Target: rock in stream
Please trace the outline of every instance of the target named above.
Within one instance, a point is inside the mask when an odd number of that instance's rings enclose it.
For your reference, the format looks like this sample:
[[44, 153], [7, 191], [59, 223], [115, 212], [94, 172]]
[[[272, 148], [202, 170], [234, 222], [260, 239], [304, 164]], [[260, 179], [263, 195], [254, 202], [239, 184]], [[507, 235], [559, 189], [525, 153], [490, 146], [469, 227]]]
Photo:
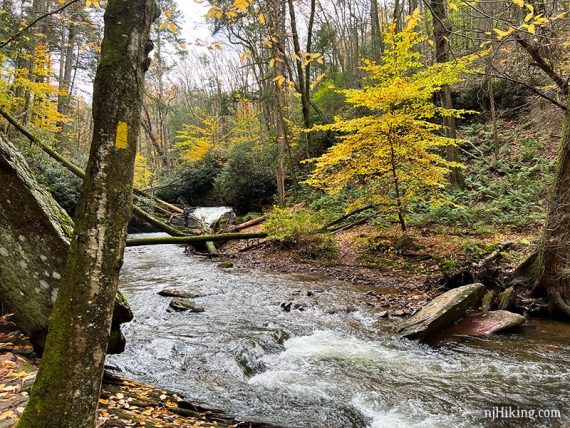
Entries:
[[449, 291], [437, 297], [421, 309], [418, 313], [411, 317], [402, 324], [399, 330], [403, 337], [420, 339], [424, 340], [446, 328], [465, 315], [468, 310], [476, 306], [481, 300], [485, 291], [483, 284], [476, 283], [457, 288]]

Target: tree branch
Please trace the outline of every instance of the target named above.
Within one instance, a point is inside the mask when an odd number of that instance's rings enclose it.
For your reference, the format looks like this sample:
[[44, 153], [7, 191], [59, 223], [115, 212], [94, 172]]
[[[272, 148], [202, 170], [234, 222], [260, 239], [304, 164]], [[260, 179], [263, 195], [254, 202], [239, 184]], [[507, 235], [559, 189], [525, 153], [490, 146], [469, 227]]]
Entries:
[[49, 12], [37, 18], [4, 41], [0, 43], [0, 49], [2, 49], [14, 41], [18, 38], [24, 33], [35, 25], [42, 20], [52, 15], [60, 13], [72, 5], [79, 2], [81, 0], [72, 0], [59, 8]]

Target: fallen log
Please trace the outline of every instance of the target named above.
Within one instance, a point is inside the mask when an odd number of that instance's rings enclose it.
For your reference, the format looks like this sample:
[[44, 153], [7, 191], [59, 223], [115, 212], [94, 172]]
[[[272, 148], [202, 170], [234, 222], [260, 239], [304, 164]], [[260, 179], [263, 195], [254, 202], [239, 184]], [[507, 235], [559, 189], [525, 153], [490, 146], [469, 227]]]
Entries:
[[267, 217], [257, 217], [241, 224], [232, 227], [228, 229], [228, 232], [238, 232], [253, 226], [261, 224], [267, 220]]
[[322, 227], [321, 232], [325, 232], [332, 227], [342, 222], [355, 215], [359, 214], [368, 210], [376, 208], [380, 206], [380, 204], [371, 204], [364, 207], [354, 210], [331, 222]]
[[[15, 147], [0, 135], [0, 297], [3, 310], [14, 314], [13, 320], [24, 333], [29, 336], [36, 352], [41, 353], [47, 332], [48, 321], [58, 292], [59, 282], [66, 264], [67, 252], [74, 226], [72, 221], [64, 210], [59, 206], [48, 192], [41, 190], [25, 160]], [[133, 319], [125, 299], [119, 294], [116, 300], [113, 323], [112, 340], [109, 346], [111, 351], [120, 352], [124, 346], [124, 340], [120, 335], [119, 324]]]
[[[79, 178], [85, 179], [85, 171], [65, 158], [65, 157], [31, 133], [19, 123], [8, 113], [0, 107], [0, 115], [4, 118], [21, 133], [33, 143], [39, 146], [46, 154], [59, 163]], [[158, 229], [173, 236], [184, 236], [185, 234], [161, 221], [135, 205], [133, 211], [139, 218], [150, 223]], [[141, 191], [135, 190], [135, 194], [145, 197], [150, 198], [155, 201], [159, 200], [158, 198], [148, 195]], [[160, 201], [162, 204], [171, 205], [164, 201]]]
[[220, 256], [220, 254], [218, 250], [215, 245], [215, 243], [211, 241], [207, 241], [206, 243], [206, 247], [208, 251], [208, 252], [212, 258], [216, 258]]
[[155, 237], [131, 238], [127, 240], [127, 247], [143, 246], [150, 245], [181, 244], [192, 244], [199, 243], [216, 242], [234, 240], [244, 240], [262, 238], [267, 238], [269, 234], [260, 232], [261, 233], [229, 233], [214, 235], [191, 236], [171, 237], [173, 236], [165, 237]]

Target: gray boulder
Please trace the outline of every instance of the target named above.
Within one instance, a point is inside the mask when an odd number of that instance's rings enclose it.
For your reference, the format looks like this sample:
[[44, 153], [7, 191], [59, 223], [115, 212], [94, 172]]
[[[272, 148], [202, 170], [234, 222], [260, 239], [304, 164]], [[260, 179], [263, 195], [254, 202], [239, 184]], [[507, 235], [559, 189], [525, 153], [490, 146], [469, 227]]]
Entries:
[[170, 303], [169, 307], [169, 311], [182, 312], [188, 311], [197, 313], [204, 312], [204, 308], [196, 306], [190, 299], [181, 297], [174, 297]]
[[[0, 302], [5, 312], [14, 314], [13, 320], [22, 331], [30, 338], [36, 352], [41, 355], [47, 332], [48, 320], [54, 305], [61, 277], [66, 263], [67, 253], [74, 225], [70, 217], [56, 202], [48, 192], [44, 191], [35, 179], [25, 160], [13, 145], [0, 134]], [[109, 346], [109, 353], [121, 352], [124, 347], [124, 339], [120, 333], [119, 324], [132, 320], [132, 314], [124, 297], [118, 294], [115, 304], [112, 339]]]
[[470, 284], [449, 291], [437, 297], [425, 306], [416, 314], [408, 319], [400, 326], [399, 331], [403, 337], [425, 340], [449, 326], [465, 315], [468, 310], [477, 306], [483, 297], [485, 290], [483, 284]]

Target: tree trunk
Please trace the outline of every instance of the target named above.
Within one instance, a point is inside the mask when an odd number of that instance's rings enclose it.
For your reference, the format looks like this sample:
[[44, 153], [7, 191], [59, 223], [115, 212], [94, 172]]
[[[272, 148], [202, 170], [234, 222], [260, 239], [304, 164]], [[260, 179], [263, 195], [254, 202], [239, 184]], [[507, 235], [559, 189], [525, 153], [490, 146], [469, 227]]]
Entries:
[[[432, 15], [436, 54], [436, 62], [441, 63], [449, 62], [450, 43], [449, 40], [451, 32], [451, 22], [448, 20], [445, 0], [432, 0], [430, 1]], [[450, 173], [449, 179], [452, 188], [464, 187], [464, 176], [459, 168], [454, 168]], [[445, 86], [440, 90], [441, 104], [445, 109], [453, 109], [453, 104], [451, 94], [451, 87]], [[453, 139], [457, 139], [456, 125], [456, 121], [454, 117], [444, 117], [444, 125], [447, 137]], [[457, 147], [449, 145], [446, 149], [446, 159], [451, 162], [459, 162], [459, 152]]]
[[379, 61], [382, 53], [382, 47], [383, 43], [380, 23], [379, 8], [378, 0], [371, 0], [371, 35], [372, 57], [373, 61]]
[[285, 185], [285, 158], [287, 151], [287, 126], [285, 120], [285, 108], [286, 104], [285, 89], [285, 82], [278, 79], [286, 79], [286, 60], [284, 52], [285, 46], [285, 35], [284, 31], [285, 19], [285, 3], [276, 0], [272, 0], [270, 6], [272, 16], [271, 23], [271, 31], [275, 40], [272, 46], [272, 54], [275, 61], [275, 67], [276, 79], [274, 83], [275, 97], [276, 102], [275, 109], [275, 127], [278, 149], [278, 154], [276, 170], [276, 176], [279, 205], [285, 207], [286, 192]]
[[[560, 149], [557, 174], [542, 240], [540, 245], [538, 258], [539, 270], [537, 288], [546, 292], [554, 310], [565, 318], [570, 318], [570, 193], [570, 111], [566, 116], [565, 126]], [[570, 108], [570, 96], [567, 104]]]
[[69, 428], [94, 427], [103, 370], [104, 358], [110, 331], [114, 297], [117, 290], [119, 270], [122, 264], [128, 223], [132, 209], [132, 188], [135, 158], [144, 88], [144, 75], [149, 66], [147, 55], [153, 47], [148, 39], [152, 22], [158, 17], [158, 9], [153, 0], [109, 0], [105, 13], [105, 30], [101, 52], [101, 58], [94, 85], [93, 109], [94, 131], [86, 177], [77, 210], [77, 220], [59, 293], [52, 316], [45, 351], [29, 402], [17, 427], [56, 427]]
[[[310, 77], [306, 73], [306, 69], [303, 68], [303, 53], [301, 50], [298, 32], [297, 30], [296, 17], [293, 0], [288, 0], [289, 11], [290, 15], [290, 22], [291, 26], [294, 51], [296, 55], [297, 77], [298, 85], [301, 97], [301, 104], [304, 128], [306, 130], [311, 129], [312, 126], [310, 114], [310, 85], [305, 84]], [[312, 137], [311, 133], [305, 133], [304, 136], [306, 144], [306, 153], [307, 157], [310, 157], [310, 151], [312, 144]]]

